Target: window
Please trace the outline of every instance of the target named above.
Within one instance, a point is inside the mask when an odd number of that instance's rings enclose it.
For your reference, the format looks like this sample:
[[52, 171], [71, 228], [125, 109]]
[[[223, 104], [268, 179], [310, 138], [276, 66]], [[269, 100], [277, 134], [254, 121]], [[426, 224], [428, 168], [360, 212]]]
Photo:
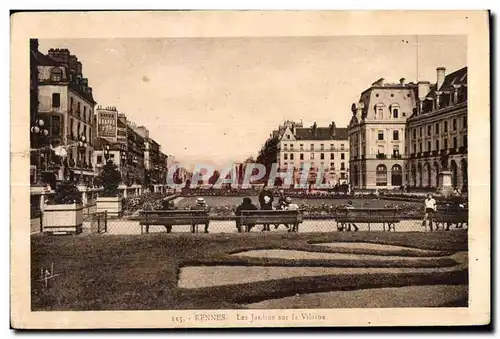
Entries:
[[290, 144], [290, 150], [293, 151], [294, 145], [295, 144]]
[[455, 119], [452, 120], [453, 131], [456, 131], [457, 129], [457, 120]]
[[455, 137], [453, 137], [453, 148], [455, 148], [456, 149], [458, 145], [457, 140], [457, 138]]
[[290, 135], [285, 136], [288, 138], [286, 139], [290, 139]]
[[70, 101], [69, 112], [72, 113], [73, 113], [73, 109], [74, 101], [72, 96], [70, 99]]
[[320, 156], [320, 160], [324, 160], [324, 153], [321, 153]]
[[444, 142], [444, 149], [448, 149], [448, 141], [445, 137]]
[[334, 150], [334, 144], [330, 144], [330, 150]]
[[330, 155], [330, 159], [333, 160], [334, 160], [334, 153], [331, 153]]
[[447, 121], [444, 121], [444, 133], [447, 133], [448, 131], [448, 125]]
[[467, 147], [467, 135], [464, 135], [463, 138], [463, 147]]
[[313, 151], [314, 149], [314, 144], [310, 144], [310, 150]]
[[343, 143], [342, 142], [340, 149], [343, 150], [344, 150], [344, 146], [345, 147]]
[[284, 153], [284, 160], [288, 160], [288, 154], [286, 153]]
[[416, 153], [416, 144], [414, 144], [416, 143], [412, 144], [412, 148], [413, 152], [411, 153]]
[[288, 144], [283, 144], [283, 146], [284, 150], [288, 150]]
[[53, 81], [57, 82], [62, 81], [62, 70], [59, 68], [56, 67], [51, 70], [51, 74], [50, 76], [52, 81]]
[[345, 173], [341, 173], [340, 178], [342, 179], [346, 179], [346, 174]]
[[345, 160], [345, 154], [343, 153], [341, 153], [341, 160]]
[[314, 153], [310, 153], [310, 160], [314, 160]]
[[432, 142], [428, 141], [427, 146], [427, 151], [431, 152], [429, 151], [431, 151], [431, 143]]
[[102, 155], [97, 155], [97, 164], [102, 164], [102, 157], [103, 159]]
[[421, 138], [423, 134], [422, 127], [420, 127], [419, 130], [419, 137]]
[[387, 186], [387, 170], [386, 166], [381, 164], [382, 165], [378, 165], [376, 169], [376, 186]]
[[375, 114], [375, 119], [377, 119], [377, 115], [380, 119], [383, 119], [383, 110], [382, 108], [378, 108], [377, 111], [376, 116]]
[[399, 132], [398, 130], [394, 130], [393, 133], [393, 140], [397, 141], [398, 139], [399, 141]]
[[323, 151], [324, 149], [324, 144], [320, 144], [320, 150]]
[[419, 152], [422, 152], [423, 151], [422, 146], [422, 142], [420, 142], [419, 145]]
[[51, 118], [51, 124], [50, 129], [51, 127], [50, 135], [56, 137], [61, 135], [61, 117], [57, 115], [52, 115]]
[[399, 110], [398, 109], [394, 109], [393, 112], [393, 118], [398, 118], [399, 112]]
[[393, 156], [397, 158], [398, 156], [399, 158], [399, 146], [397, 145], [396, 144], [393, 148]]
[[439, 135], [439, 123], [436, 123], [435, 126], [435, 135]]
[[52, 107], [56, 107], [59, 108], [60, 106], [60, 93], [53, 93], [52, 96]]
[[467, 127], [467, 117], [468, 116], [464, 115], [462, 120], [463, 128], [466, 129]]
[[427, 127], [427, 136], [431, 136], [431, 132], [432, 132], [431, 129], [432, 131], [432, 127], [430, 125], [428, 126]]
[[335, 169], [335, 165], [334, 162], [332, 162], [331, 161], [330, 166], [333, 171]]
[[303, 151], [303, 144], [300, 144], [300, 150]]
[[378, 140], [384, 140], [384, 135], [383, 131], [379, 130], [378, 133]]
[[384, 145], [378, 145], [378, 154], [385, 154], [385, 150]]
[[439, 151], [440, 147], [439, 146], [439, 140], [436, 140], [435, 143], [435, 147], [436, 145], [435, 150], [438, 151]]
[[294, 155], [292, 152], [290, 155], [290, 160], [294, 160]]
[[416, 139], [416, 131], [415, 127], [412, 131], [413, 137], [413, 139]]
[[339, 169], [344, 170], [345, 170], [345, 163], [343, 162], [341, 162], [341, 168]]
[[304, 155], [302, 152], [300, 155], [300, 160], [304, 160]]

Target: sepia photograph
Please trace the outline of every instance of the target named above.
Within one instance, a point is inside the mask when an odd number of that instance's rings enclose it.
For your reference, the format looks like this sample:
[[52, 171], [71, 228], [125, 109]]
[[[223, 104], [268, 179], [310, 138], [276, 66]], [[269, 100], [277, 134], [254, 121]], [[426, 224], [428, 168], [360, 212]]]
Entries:
[[[488, 283], [471, 277], [470, 258], [481, 259], [483, 277], [489, 277], [489, 258], [472, 251], [471, 245], [489, 248], [489, 204], [489, 189], [484, 191], [484, 170], [489, 171], [489, 135], [480, 133], [489, 131], [489, 97], [480, 110], [471, 108], [479, 89], [477, 70], [478, 57], [471, 58], [471, 39], [467, 32], [377, 33], [356, 33], [355, 29], [334, 34], [313, 34], [138, 36], [32, 34], [17, 43], [26, 63], [19, 67], [29, 79], [29, 100], [26, 85], [22, 94], [28, 111], [12, 111], [11, 115], [24, 115], [17, 131], [25, 136], [23, 167], [12, 168], [23, 178], [23, 199], [29, 196], [30, 210], [16, 203], [12, 208], [26, 227], [11, 222], [11, 228], [22, 229], [23, 244], [28, 244], [16, 257], [27, 265], [25, 312], [48, 318], [59, 312], [110, 311], [169, 311], [159, 327], [233, 326], [332, 326], [336, 312], [385, 310], [397, 313], [419, 309], [441, 312], [461, 312], [472, 317], [471, 288], [490, 292]], [[487, 16], [482, 12], [464, 12], [485, 26], [481, 33], [488, 49]], [[489, 321], [487, 294], [482, 306], [483, 321]], [[478, 157], [487, 166], [478, 170]], [[118, 322], [117, 327], [135, 326]], [[88, 321], [82, 327], [96, 326]]]

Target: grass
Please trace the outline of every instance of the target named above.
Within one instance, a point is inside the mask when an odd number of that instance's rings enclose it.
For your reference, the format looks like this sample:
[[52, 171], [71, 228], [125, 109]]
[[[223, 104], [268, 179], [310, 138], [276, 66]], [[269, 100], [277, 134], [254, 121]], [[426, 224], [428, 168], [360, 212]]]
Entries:
[[[275, 248], [307, 250], [317, 249], [312, 243], [339, 241], [374, 242], [442, 251], [442, 256], [449, 252], [467, 251], [467, 232], [450, 232], [420, 233], [361, 232], [357, 233], [314, 233], [294, 234], [286, 233], [264, 234], [259, 233], [239, 234], [181, 234], [109, 235], [94, 235], [59, 237], [32, 235], [31, 241], [32, 310], [135, 310], [168, 309], [209, 309], [242, 308], [242, 304], [291, 295], [324, 291], [428, 284], [467, 284], [467, 270], [429, 274], [370, 274], [306, 277], [274, 280], [264, 283], [254, 283], [193, 289], [182, 289], [177, 287], [177, 279], [180, 267], [184, 265], [213, 265], [219, 263], [245, 265], [304, 265], [303, 261], [281, 259], [237, 258], [228, 254], [251, 249], [264, 249]], [[42, 290], [42, 284], [36, 281], [39, 277], [41, 265], [47, 267], [54, 262], [54, 272], [61, 274], [51, 282], [47, 290]], [[370, 265], [369, 262], [310, 260], [307, 265], [340, 266]], [[430, 263], [423, 259], [418, 265], [447, 266], [452, 265], [451, 259], [442, 257]], [[408, 261], [403, 260], [391, 262], [391, 266], [407, 267]], [[352, 250], [348, 253], [376, 254], [366, 250]], [[333, 252], [331, 248], [318, 248], [323, 252]], [[398, 255], [391, 252], [386, 255]]]

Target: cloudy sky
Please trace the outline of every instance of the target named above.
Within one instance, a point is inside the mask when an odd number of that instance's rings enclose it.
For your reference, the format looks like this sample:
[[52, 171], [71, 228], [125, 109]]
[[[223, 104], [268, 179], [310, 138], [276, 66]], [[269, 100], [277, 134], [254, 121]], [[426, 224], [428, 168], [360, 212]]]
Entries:
[[419, 36], [417, 54], [417, 36], [340, 37], [215, 38], [113, 39], [40, 40], [40, 51], [45, 54], [49, 48], [67, 48], [82, 61], [84, 77], [88, 77], [96, 101], [103, 106], [115, 106], [137, 124], [148, 126], [151, 136], [161, 144], [163, 153], [172, 154], [186, 166], [199, 162], [223, 166], [232, 161], [241, 161], [250, 156], [255, 156], [270, 132], [286, 119], [303, 120], [307, 127], [316, 121], [319, 126], [326, 126], [333, 120], [339, 128], [346, 126], [351, 116], [350, 105], [359, 99], [359, 94], [381, 76], [392, 82], [397, 82], [403, 76], [409, 81], [428, 80], [435, 83], [437, 66], [445, 66], [448, 73], [466, 65], [466, 38], [462, 36]]

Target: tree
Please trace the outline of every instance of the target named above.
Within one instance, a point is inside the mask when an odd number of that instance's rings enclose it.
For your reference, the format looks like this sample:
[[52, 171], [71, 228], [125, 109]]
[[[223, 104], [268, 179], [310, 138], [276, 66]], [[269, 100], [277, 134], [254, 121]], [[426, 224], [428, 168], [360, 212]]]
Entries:
[[108, 161], [102, 168], [102, 172], [100, 176], [100, 182], [102, 182], [104, 189], [102, 196], [109, 197], [117, 197], [119, 192], [118, 187], [121, 181], [121, 175], [116, 165], [112, 161]]
[[80, 193], [78, 189], [73, 183], [68, 181], [63, 181], [65, 182], [60, 182], [57, 186], [55, 190], [54, 203], [57, 204], [75, 204], [73, 203], [81, 204], [82, 202], [81, 191]]
[[261, 164], [265, 166], [266, 170], [266, 174], [263, 179], [263, 180], [267, 181], [273, 164], [277, 162], [277, 149], [279, 142], [279, 138], [275, 137], [270, 137], [265, 143], [259, 152], [256, 162]]

